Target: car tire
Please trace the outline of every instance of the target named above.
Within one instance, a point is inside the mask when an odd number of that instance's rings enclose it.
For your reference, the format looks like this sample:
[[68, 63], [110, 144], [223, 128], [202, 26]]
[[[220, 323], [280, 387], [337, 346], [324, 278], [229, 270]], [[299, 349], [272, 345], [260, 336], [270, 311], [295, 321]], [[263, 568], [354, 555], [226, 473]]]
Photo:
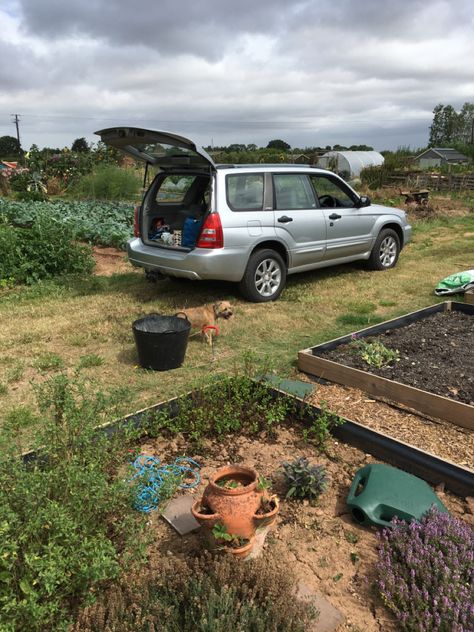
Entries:
[[398, 260], [401, 248], [400, 245], [400, 238], [394, 229], [382, 229], [378, 236], [371, 252], [368, 262], [369, 268], [373, 270], [386, 270], [395, 266]]
[[286, 267], [282, 258], [276, 251], [269, 249], [255, 251], [250, 257], [243, 277], [239, 284], [239, 289], [244, 298], [252, 302], [267, 302], [277, 300], [285, 286], [286, 280]]

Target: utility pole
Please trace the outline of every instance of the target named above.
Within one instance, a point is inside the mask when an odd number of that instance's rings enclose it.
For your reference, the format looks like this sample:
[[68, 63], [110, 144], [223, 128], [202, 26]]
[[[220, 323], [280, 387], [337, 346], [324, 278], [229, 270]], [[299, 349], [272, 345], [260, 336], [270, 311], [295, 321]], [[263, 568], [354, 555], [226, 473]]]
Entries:
[[15, 124], [17, 134], [18, 148], [20, 154], [21, 147], [19, 129], [19, 115], [17, 114], [12, 114], [13, 118], [14, 117], [12, 122]]

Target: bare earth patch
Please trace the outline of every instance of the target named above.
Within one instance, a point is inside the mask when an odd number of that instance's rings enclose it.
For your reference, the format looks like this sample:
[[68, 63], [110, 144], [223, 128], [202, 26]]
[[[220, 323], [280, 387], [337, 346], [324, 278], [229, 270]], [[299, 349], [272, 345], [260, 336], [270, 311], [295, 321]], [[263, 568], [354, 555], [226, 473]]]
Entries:
[[97, 276], [113, 276], [111, 275], [131, 271], [131, 264], [128, 262], [126, 253], [124, 251], [111, 247], [93, 246], [93, 255], [95, 262], [94, 274]]
[[446, 397], [460, 401], [470, 405], [474, 403], [474, 347], [469, 344], [474, 335], [474, 317], [460, 312], [449, 311], [436, 313], [406, 325], [391, 329], [377, 335], [370, 336], [364, 340], [381, 342], [388, 349], [399, 352], [399, 358], [380, 367], [367, 363], [353, 343], [341, 345], [324, 353], [325, 357], [335, 362]]
[[[200, 497], [207, 482], [207, 477], [218, 467], [231, 463], [244, 463], [255, 468], [264, 476], [273, 480], [272, 490], [282, 498], [279, 520], [266, 541], [264, 556], [274, 556], [283, 567], [288, 566], [312, 590], [322, 595], [344, 614], [346, 621], [337, 629], [349, 632], [394, 632], [397, 628], [395, 621], [372, 590], [372, 584], [375, 577], [376, 553], [376, 529], [362, 527], [353, 522], [345, 502], [353, 476], [358, 469], [375, 459], [355, 448], [332, 441], [329, 450], [330, 456], [320, 454], [314, 447], [303, 442], [298, 429], [286, 428], [279, 430], [273, 442], [263, 436], [256, 439], [240, 436], [229, 437], [223, 441], [205, 441], [205, 454], [189, 453], [185, 438], [180, 435], [173, 441], [162, 439], [151, 441], [141, 447], [144, 454], [154, 454], [167, 463], [185, 453], [202, 464], [202, 482], [198, 489], [193, 491], [193, 496]], [[321, 496], [317, 505], [312, 506], [306, 501], [284, 501], [285, 490], [279, 469], [282, 462], [305, 455], [313, 463], [325, 465], [330, 479], [329, 489]], [[189, 556], [200, 550], [202, 543], [199, 531], [180, 538], [155, 512], [149, 517], [154, 543], [152, 547], [150, 564], [152, 568], [161, 556]], [[439, 496], [453, 514], [462, 518], [472, 519], [467, 505], [462, 499], [440, 491]]]

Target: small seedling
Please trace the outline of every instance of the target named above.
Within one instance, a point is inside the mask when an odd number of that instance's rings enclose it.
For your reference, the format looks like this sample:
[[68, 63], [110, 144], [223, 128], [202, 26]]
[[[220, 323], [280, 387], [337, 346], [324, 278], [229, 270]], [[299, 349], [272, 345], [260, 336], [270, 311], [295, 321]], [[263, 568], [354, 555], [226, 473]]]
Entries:
[[360, 558], [358, 554], [353, 552], [351, 552], [350, 557], [352, 563], [355, 564], [360, 561]]
[[355, 337], [351, 343], [357, 354], [365, 363], [376, 368], [380, 368], [392, 362], [399, 361], [399, 351], [390, 349], [378, 341], [369, 342], [365, 340]]
[[345, 531], [344, 534], [346, 541], [352, 544], [357, 544], [359, 540], [359, 536], [355, 533], [351, 531]]
[[282, 464], [285, 481], [288, 487], [286, 498], [294, 498], [316, 500], [323, 491], [327, 490], [328, 482], [324, 466], [309, 464], [307, 457], [301, 457], [291, 462], [285, 462]]
[[259, 475], [258, 477], [257, 486], [257, 490], [259, 491], [263, 491], [268, 490], [272, 487], [272, 482], [268, 479], [266, 479], [263, 475]]
[[226, 526], [221, 523], [217, 522], [212, 529], [212, 533], [215, 539], [230, 542], [234, 540], [236, 536], [233, 535], [228, 532]]
[[232, 547], [240, 547], [244, 545], [248, 540], [234, 534], [230, 534], [227, 530], [226, 526], [221, 523], [216, 523], [212, 529], [212, 533], [215, 539], [229, 543]]
[[329, 410], [327, 403], [324, 401], [320, 401], [320, 413], [312, 419], [311, 425], [307, 428], [303, 429], [303, 437], [305, 441], [312, 441], [318, 446], [321, 451], [326, 452], [332, 429], [345, 423], [344, 419], [335, 413]]
[[241, 485], [238, 481], [230, 479], [222, 479], [218, 481], [217, 480], [217, 485], [222, 488], [233, 489], [235, 489], [241, 486]]
[[333, 577], [333, 581], [335, 582], [339, 582], [342, 578], [343, 577], [343, 573], [338, 573]]

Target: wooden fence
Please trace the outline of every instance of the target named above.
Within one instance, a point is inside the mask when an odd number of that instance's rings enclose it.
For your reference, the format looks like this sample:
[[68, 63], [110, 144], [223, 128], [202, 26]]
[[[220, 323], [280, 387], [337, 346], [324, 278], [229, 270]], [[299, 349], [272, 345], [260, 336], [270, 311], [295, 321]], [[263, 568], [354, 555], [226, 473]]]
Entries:
[[451, 191], [474, 190], [474, 173], [458, 174], [420, 173], [414, 173], [405, 175], [390, 175], [384, 180], [384, 184], [390, 186], [394, 186], [411, 190], [428, 189], [434, 191]]

